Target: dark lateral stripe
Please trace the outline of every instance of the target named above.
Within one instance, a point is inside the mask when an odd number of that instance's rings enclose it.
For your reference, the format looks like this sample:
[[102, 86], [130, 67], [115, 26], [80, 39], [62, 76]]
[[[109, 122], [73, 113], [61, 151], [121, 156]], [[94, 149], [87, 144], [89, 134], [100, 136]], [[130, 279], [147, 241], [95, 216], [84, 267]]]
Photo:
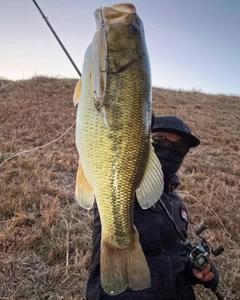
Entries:
[[143, 53], [141, 54], [136, 58], [129, 63], [121, 67], [116, 71], [108, 71], [108, 74], [115, 74], [113, 75], [121, 73], [134, 64], [139, 60], [140, 60], [143, 55], [146, 55]]

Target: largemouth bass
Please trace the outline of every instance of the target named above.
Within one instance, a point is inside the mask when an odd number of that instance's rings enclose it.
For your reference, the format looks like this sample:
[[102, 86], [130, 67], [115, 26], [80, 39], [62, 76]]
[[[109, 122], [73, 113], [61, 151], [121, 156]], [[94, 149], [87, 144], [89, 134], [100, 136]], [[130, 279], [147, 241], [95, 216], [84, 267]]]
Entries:
[[139, 241], [139, 237], [133, 221], [133, 210], [135, 194], [142, 208], [146, 209], [153, 205], [161, 196], [163, 187], [163, 177], [160, 163], [153, 150], [150, 137], [152, 88], [150, 67], [144, 32], [143, 24], [136, 12], [135, 7], [131, 4], [120, 4], [99, 9], [95, 13], [97, 31], [85, 54], [81, 81], [77, 84], [74, 94], [74, 103], [78, 105], [76, 129], [76, 143], [80, 158], [76, 182], [76, 199], [81, 206], [87, 209], [92, 208], [95, 198], [99, 210], [102, 227], [100, 260], [101, 282], [104, 291], [111, 296], [121, 293], [128, 287], [134, 290], [141, 290], [151, 286], [151, 277], [147, 262]]

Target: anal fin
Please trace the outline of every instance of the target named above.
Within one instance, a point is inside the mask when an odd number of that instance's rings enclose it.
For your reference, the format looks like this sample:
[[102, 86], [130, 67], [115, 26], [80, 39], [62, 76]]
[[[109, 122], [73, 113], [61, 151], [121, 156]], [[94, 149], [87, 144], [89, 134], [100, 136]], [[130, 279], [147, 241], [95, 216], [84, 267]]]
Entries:
[[94, 201], [94, 192], [92, 188], [89, 184], [86, 178], [82, 168], [82, 165], [79, 163], [77, 174], [76, 185], [75, 194], [76, 200], [79, 204], [82, 207], [86, 209], [91, 209], [93, 205]]
[[136, 191], [136, 196], [138, 201], [140, 205], [143, 209], [146, 209], [150, 207], [155, 204], [162, 194], [164, 185], [163, 179], [163, 175], [161, 165], [154, 151], [154, 149], [152, 145], [150, 145], [150, 151], [148, 160], [144, 175], [142, 180], [139, 186]]

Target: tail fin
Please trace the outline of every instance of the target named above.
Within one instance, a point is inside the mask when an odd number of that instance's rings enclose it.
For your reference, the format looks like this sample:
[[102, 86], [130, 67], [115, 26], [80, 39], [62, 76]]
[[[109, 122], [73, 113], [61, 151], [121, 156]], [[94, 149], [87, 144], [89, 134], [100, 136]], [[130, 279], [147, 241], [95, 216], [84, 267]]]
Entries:
[[102, 239], [101, 248], [101, 281], [102, 287], [105, 292], [110, 295], [116, 295], [126, 290], [127, 286], [134, 290], [140, 290], [148, 288], [151, 284], [151, 280], [149, 268], [144, 254], [140, 245], [137, 231], [135, 231], [135, 237], [134, 242], [125, 248], [117, 248]]

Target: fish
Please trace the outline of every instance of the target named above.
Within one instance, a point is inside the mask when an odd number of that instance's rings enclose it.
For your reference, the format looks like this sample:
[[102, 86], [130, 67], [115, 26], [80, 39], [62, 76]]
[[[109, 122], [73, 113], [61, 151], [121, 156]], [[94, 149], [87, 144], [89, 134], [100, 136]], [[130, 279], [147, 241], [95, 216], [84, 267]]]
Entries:
[[151, 287], [151, 277], [149, 268], [139, 240], [139, 235], [134, 225], [134, 217], [133, 212], [135, 196], [143, 209], [149, 208], [160, 198], [163, 188], [163, 177], [161, 165], [154, 151], [151, 140], [152, 94], [151, 72], [143, 24], [137, 13], [134, 5], [127, 3], [98, 8], [95, 13], [97, 29], [92, 41], [85, 52], [81, 78], [75, 88], [73, 98], [74, 105], [78, 105], [76, 121], [76, 145], [79, 155], [79, 161], [76, 179], [75, 197], [80, 206], [86, 209], [91, 209], [96, 201], [102, 226], [100, 256], [100, 273], [102, 289], [109, 295], [118, 295], [129, 287], [133, 290], [141, 290]]

